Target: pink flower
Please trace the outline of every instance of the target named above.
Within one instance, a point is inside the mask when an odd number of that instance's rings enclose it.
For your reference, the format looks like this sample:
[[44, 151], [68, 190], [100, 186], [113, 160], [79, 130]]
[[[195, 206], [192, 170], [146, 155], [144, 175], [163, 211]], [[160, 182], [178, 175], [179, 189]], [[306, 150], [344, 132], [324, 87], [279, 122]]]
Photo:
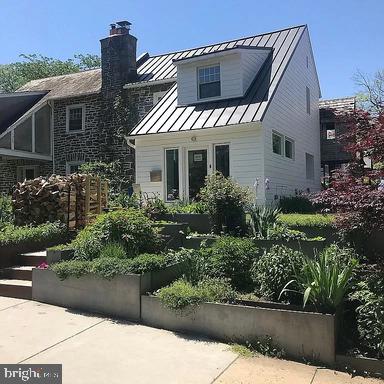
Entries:
[[37, 268], [40, 269], [48, 269], [49, 266], [48, 265], [44, 260], [43, 262], [39, 264]]

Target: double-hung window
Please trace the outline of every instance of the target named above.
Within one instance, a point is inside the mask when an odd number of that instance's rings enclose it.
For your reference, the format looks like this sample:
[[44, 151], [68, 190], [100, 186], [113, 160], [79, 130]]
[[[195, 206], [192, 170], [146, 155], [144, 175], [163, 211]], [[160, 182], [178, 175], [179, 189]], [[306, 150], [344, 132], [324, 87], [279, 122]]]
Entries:
[[85, 120], [85, 106], [83, 105], [73, 105], [71, 106], [67, 106], [66, 115], [66, 128], [67, 132], [78, 132], [84, 130]]
[[229, 151], [229, 145], [227, 144], [217, 144], [214, 146], [215, 158], [215, 170], [221, 172], [224, 177], [229, 177], [230, 175]]
[[198, 93], [199, 99], [203, 99], [208, 98], [217, 97], [221, 96], [221, 91], [220, 68], [220, 64], [215, 64], [215, 65], [198, 68]]
[[272, 143], [273, 153], [280, 155], [282, 155], [283, 151], [282, 146], [283, 140], [283, 136], [277, 133], [273, 132], [272, 135]]

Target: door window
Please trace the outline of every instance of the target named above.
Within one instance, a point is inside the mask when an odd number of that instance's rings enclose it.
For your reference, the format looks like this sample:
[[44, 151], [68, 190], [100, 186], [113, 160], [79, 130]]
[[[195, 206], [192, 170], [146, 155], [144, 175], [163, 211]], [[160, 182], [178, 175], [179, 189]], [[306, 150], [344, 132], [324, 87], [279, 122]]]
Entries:
[[207, 149], [200, 149], [198, 150], [188, 150], [188, 175], [189, 199], [191, 200], [195, 199], [204, 185], [207, 174]]

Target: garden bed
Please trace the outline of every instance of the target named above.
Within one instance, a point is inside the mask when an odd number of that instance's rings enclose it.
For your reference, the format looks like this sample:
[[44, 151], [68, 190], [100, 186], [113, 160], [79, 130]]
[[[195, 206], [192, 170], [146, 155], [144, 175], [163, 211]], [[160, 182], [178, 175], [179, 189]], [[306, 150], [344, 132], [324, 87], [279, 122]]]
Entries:
[[384, 378], [384, 360], [380, 360], [372, 358], [341, 355], [336, 354], [336, 367], [341, 370], [353, 371], [359, 374], [367, 374], [377, 377]]
[[172, 221], [178, 223], [186, 223], [191, 231], [199, 233], [210, 233], [212, 230], [211, 225], [208, 214], [184, 213], [177, 213], [173, 214], [166, 214], [162, 216], [162, 219]]
[[284, 309], [273, 309], [240, 305], [209, 303], [205, 303], [189, 311], [178, 313], [164, 307], [158, 297], [143, 295], [141, 299], [141, 317], [144, 324], [155, 327], [174, 331], [189, 332], [210, 337], [228, 342], [237, 342], [244, 343], [270, 336], [275, 344], [284, 349], [287, 355], [292, 357], [320, 361], [327, 364], [335, 364], [335, 319], [333, 315], [308, 312], [295, 311]]
[[180, 264], [176, 264], [159, 271], [154, 271], [141, 274], [129, 274], [116, 276], [109, 280], [100, 277], [95, 275], [86, 275], [79, 278], [71, 277], [61, 281], [56, 274], [51, 270], [47, 269], [33, 269], [32, 278], [32, 297], [34, 300], [50, 304], [86, 311], [99, 313], [110, 316], [138, 321], [141, 319], [141, 303], [140, 296], [146, 292], [152, 291], [168, 284], [176, 278], [180, 276], [182, 269]]

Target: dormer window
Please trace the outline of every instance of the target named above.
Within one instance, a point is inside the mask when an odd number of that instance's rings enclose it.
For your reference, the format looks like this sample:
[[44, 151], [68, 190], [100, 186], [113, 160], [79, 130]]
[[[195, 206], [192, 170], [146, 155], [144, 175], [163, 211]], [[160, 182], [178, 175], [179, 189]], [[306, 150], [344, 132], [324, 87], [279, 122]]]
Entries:
[[221, 91], [220, 70], [220, 64], [210, 66], [198, 68], [198, 85], [199, 99], [203, 99], [208, 98], [217, 97], [221, 96]]

